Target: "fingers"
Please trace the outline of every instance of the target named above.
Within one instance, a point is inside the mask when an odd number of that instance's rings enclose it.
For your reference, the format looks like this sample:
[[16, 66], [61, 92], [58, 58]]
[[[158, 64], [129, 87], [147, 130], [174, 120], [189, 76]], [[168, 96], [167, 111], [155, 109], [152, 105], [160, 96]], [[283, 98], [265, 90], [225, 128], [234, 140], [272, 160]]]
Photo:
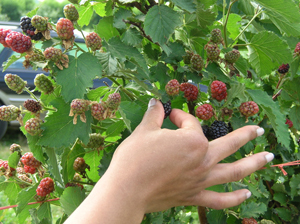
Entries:
[[205, 181], [205, 187], [221, 184], [236, 181], [238, 181], [254, 172], [259, 169], [265, 165], [269, 162], [273, 160], [274, 156], [274, 154], [267, 152], [262, 152], [253, 155], [249, 157], [244, 158], [232, 163], [221, 163], [216, 165], [211, 171]]
[[181, 110], [177, 109], [172, 109], [172, 111], [169, 117], [173, 124], [174, 123], [177, 127], [182, 128], [190, 128], [198, 130], [200, 130], [203, 134], [202, 130], [201, 125], [198, 119], [191, 115]]
[[251, 196], [251, 192], [249, 190], [245, 189], [241, 189], [233, 192], [220, 193], [212, 191], [204, 190], [199, 193], [194, 199], [195, 200], [191, 203], [194, 205], [199, 205], [215, 209], [222, 209], [236, 206], [240, 204], [245, 200]]
[[217, 164], [220, 161], [232, 154], [236, 152], [237, 150], [248, 142], [261, 135], [264, 133], [264, 129], [254, 125], [248, 125], [250, 126], [245, 126], [234, 131], [222, 137], [212, 141], [209, 144], [209, 149], [207, 153], [207, 161], [210, 161], [211, 165]]
[[148, 108], [140, 124], [139, 123], [139, 128], [145, 128], [149, 130], [152, 130], [157, 129], [161, 127], [164, 119], [164, 110], [162, 105], [161, 102], [153, 98], [149, 101], [148, 106]]

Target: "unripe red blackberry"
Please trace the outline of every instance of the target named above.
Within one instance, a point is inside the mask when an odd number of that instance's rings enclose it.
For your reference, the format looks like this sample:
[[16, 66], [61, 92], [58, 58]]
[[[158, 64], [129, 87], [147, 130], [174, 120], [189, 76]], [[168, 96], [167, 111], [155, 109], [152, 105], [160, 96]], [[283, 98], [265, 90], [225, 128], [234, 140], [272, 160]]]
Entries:
[[194, 85], [190, 83], [182, 83], [180, 86], [180, 90], [184, 92], [184, 97], [189, 101], [194, 101], [198, 98], [198, 94], [199, 90], [198, 90], [197, 86]]
[[11, 31], [10, 29], [6, 29], [0, 28], [0, 43], [5, 47], [9, 47], [9, 46], [5, 41], [5, 39], [8, 33], [12, 32]]
[[26, 182], [31, 183], [32, 183], [32, 179], [31, 179], [25, 174], [21, 174], [23, 175], [19, 175], [18, 178]]
[[198, 54], [194, 54], [191, 58], [191, 67], [197, 71], [199, 71], [199, 72], [203, 69], [204, 65], [204, 63], [202, 57]]
[[4, 174], [5, 175], [8, 177], [10, 177], [14, 175], [15, 173], [15, 169], [11, 167], [8, 165], [8, 161], [1, 161], [0, 164], [0, 172], [1, 170]]
[[32, 152], [28, 152], [26, 153], [21, 157], [21, 161], [24, 165], [35, 168], [38, 168], [41, 164], [34, 156]]
[[8, 33], [5, 39], [6, 44], [14, 51], [18, 53], [23, 53], [27, 51], [32, 48], [32, 43], [30, 37], [26, 36], [19, 32], [11, 31], [13, 32]]
[[70, 187], [80, 187], [82, 191], [83, 189], [84, 188], [82, 184], [77, 183], [73, 183], [69, 182], [65, 185], [65, 188]]
[[10, 147], [10, 151], [11, 153], [18, 152], [19, 156], [21, 156], [22, 152], [21, 146], [19, 144], [13, 143]]
[[51, 47], [48, 48], [47, 47], [43, 53], [46, 59], [49, 60], [56, 62], [60, 61], [62, 58], [62, 54], [63, 56], [62, 50], [57, 48]]
[[89, 49], [90, 47], [92, 51], [100, 50], [100, 49], [102, 45], [102, 41], [100, 37], [97, 33], [93, 32], [92, 32], [86, 35], [86, 45]]
[[74, 35], [73, 30], [74, 30], [73, 23], [68, 19], [64, 18], [60, 18], [57, 23], [56, 26], [57, 33], [59, 37], [63, 40], [68, 40], [72, 39]]
[[34, 27], [31, 21], [31, 18], [27, 17], [29, 16], [25, 16], [21, 18], [20, 22], [20, 26], [23, 32], [33, 40], [39, 40], [43, 38], [43, 36], [41, 32], [39, 32], [35, 33], [36, 27]]
[[195, 113], [197, 117], [203, 120], [209, 120], [214, 114], [213, 107], [209, 104], [204, 104], [198, 107], [197, 108]]
[[47, 30], [47, 26], [48, 20], [46, 17], [38, 16], [40, 15], [35, 15], [34, 17], [33, 15], [31, 22], [34, 27], [38, 30], [40, 31], [44, 31]]
[[105, 106], [110, 109], [113, 110], [117, 110], [121, 102], [121, 95], [118, 93], [112, 93], [114, 94], [110, 94], [107, 99], [106, 102]]
[[294, 48], [293, 56], [296, 57], [294, 56], [299, 56], [300, 54], [300, 43], [299, 41], [296, 45], [295, 50]]
[[31, 135], [33, 136], [38, 135], [42, 132], [41, 126], [43, 122], [41, 119], [37, 118], [32, 118], [28, 120], [27, 120], [24, 127], [27, 132]]
[[27, 110], [33, 113], [38, 113], [41, 109], [42, 111], [42, 107], [40, 102], [39, 102], [35, 100], [29, 99], [25, 101], [23, 105]]
[[54, 191], [54, 183], [53, 179], [49, 178], [51, 177], [45, 177], [47, 178], [43, 178], [38, 186], [36, 190], [38, 196], [40, 196], [44, 197], [48, 195], [49, 194]]
[[210, 61], [216, 61], [220, 58], [219, 57], [221, 51], [218, 46], [217, 44], [207, 44], [206, 43], [205, 48], [207, 55], [207, 60]]
[[258, 222], [253, 218], [244, 218], [242, 222], [242, 224], [257, 224]]
[[79, 17], [78, 11], [77, 10], [75, 6], [71, 4], [67, 4], [69, 5], [65, 5], [63, 10], [64, 12], [65, 17], [70, 20], [73, 21], [77, 21]]
[[51, 94], [54, 90], [53, 84], [52, 83], [48, 77], [42, 73], [41, 74], [37, 74], [34, 80], [34, 83], [35, 85], [39, 90], [45, 94]]
[[104, 144], [104, 140], [105, 138], [99, 133], [93, 133], [89, 135], [89, 141], [87, 145], [83, 144], [81, 145], [85, 148], [90, 148], [94, 149], [92, 148], [100, 149], [102, 148]]
[[36, 168], [34, 167], [32, 167], [24, 165], [24, 171], [27, 173], [33, 174], [36, 173]]
[[4, 76], [4, 80], [6, 84], [11, 90], [16, 91], [16, 93], [21, 94], [24, 90], [27, 84], [27, 82], [22, 79], [22, 78], [17, 75], [11, 74], [7, 74]]
[[161, 101], [162, 104], [164, 109], [164, 119], [166, 119], [170, 114], [172, 110], [171, 103], [170, 99], [169, 101], [168, 101], [165, 103], [164, 103]]
[[286, 123], [289, 127], [290, 128], [294, 127], [293, 126], [293, 122], [290, 120], [286, 118], [286, 120], [285, 125]]
[[7, 121], [11, 121], [16, 120], [19, 116], [21, 112], [19, 108], [13, 105], [9, 105], [7, 106], [1, 106], [0, 109], [0, 120]]
[[287, 64], [283, 64], [279, 67], [277, 71], [281, 74], [284, 74], [288, 72], [290, 67], [288, 63]]
[[248, 101], [243, 103], [242, 103], [239, 108], [240, 112], [246, 117], [252, 116], [258, 113], [259, 112], [259, 108], [257, 104], [253, 101]]
[[210, 34], [211, 34], [210, 41], [211, 42], [217, 44], [223, 44], [223, 40], [222, 33], [220, 29], [216, 28], [217, 29], [213, 29]]
[[87, 164], [86, 164], [84, 159], [81, 157], [77, 157], [74, 162], [73, 164], [73, 168], [76, 172], [83, 173], [84, 173], [86, 168], [87, 168]]
[[73, 180], [76, 181], [82, 181], [82, 179], [79, 173], [75, 173], [73, 177]]
[[71, 108], [71, 109], [74, 114], [81, 114], [86, 113], [84, 112], [88, 110], [89, 102], [88, 100], [80, 99], [74, 99], [73, 101], [72, 99], [71, 106], [70, 104]]
[[225, 62], [229, 64], [233, 64], [234, 63], [238, 60], [240, 56], [240, 52], [238, 50], [234, 49], [233, 50], [226, 53], [224, 57], [225, 58]]
[[166, 84], [165, 89], [166, 93], [170, 96], [174, 96], [179, 94], [180, 84], [176, 79], [173, 79], [171, 80]]
[[91, 106], [91, 113], [92, 115], [95, 119], [101, 121], [99, 120], [104, 120], [106, 117], [106, 113], [105, 115], [106, 108], [104, 104], [104, 103], [99, 102], [101, 103], [92, 103]]
[[213, 81], [210, 86], [211, 93], [211, 97], [219, 101], [221, 101], [227, 97], [227, 89], [226, 84], [220, 81], [216, 80], [217, 81]]
[[192, 51], [186, 51], [186, 53], [183, 57], [183, 60], [185, 64], [190, 64], [191, 63], [191, 59], [194, 54]]

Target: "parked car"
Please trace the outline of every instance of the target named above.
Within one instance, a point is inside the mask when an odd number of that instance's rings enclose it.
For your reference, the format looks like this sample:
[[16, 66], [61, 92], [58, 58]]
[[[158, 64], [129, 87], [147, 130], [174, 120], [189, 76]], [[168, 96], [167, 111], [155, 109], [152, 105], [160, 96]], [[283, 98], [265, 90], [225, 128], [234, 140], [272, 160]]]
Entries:
[[[31, 67], [27, 69], [23, 66], [24, 57], [18, 60], [13, 63], [3, 72], [3, 63], [7, 61], [12, 55], [19, 55], [19, 53], [13, 52], [10, 48], [6, 48], [0, 43], [0, 106], [5, 105], [14, 105], [18, 107], [23, 105], [24, 101], [30, 98], [29, 94], [25, 92], [18, 94], [8, 88], [4, 80], [4, 76], [9, 73], [19, 75], [23, 80], [27, 81], [27, 87], [31, 90], [35, 88], [34, 83], [34, 79], [36, 75], [40, 73], [44, 73], [46, 75], [50, 74], [40, 69], [34, 71]], [[19, 122], [17, 121], [8, 122], [0, 120], [0, 139], [3, 137], [8, 127], [19, 127]], [[0, 22], [0, 28], [9, 29], [13, 31], [22, 32], [21, 28], [20, 28], [18, 23], [14, 22]], [[87, 50], [84, 39], [79, 31], [75, 30], [74, 33], [75, 38], [75, 42], [83, 49]], [[94, 80], [94, 88], [105, 85], [103, 82], [104, 81], [109, 84], [111, 84], [110, 80], [106, 78], [100, 80], [98, 79]], [[34, 45], [38, 48], [40, 48], [41, 43], [38, 42]], [[53, 31], [51, 34], [52, 37], [56, 37], [58, 35]], [[69, 54], [75, 54], [75, 51], [70, 51]]]

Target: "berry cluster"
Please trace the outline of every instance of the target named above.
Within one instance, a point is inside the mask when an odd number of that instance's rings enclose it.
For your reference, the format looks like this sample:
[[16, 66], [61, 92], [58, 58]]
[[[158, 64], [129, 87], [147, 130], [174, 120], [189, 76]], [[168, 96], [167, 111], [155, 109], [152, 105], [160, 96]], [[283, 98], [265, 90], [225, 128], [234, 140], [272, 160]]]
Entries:
[[25, 16], [21, 18], [20, 22], [20, 26], [23, 32], [33, 40], [39, 40], [43, 38], [43, 36], [41, 32], [36, 32], [35, 33], [36, 29], [33, 25], [31, 20], [32, 19], [27, 16]]
[[47, 178], [43, 178], [40, 182], [36, 190], [37, 195], [43, 197], [47, 196], [49, 194], [54, 191], [54, 183], [53, 179], [49, 178], [51, 177], [45, 177]]

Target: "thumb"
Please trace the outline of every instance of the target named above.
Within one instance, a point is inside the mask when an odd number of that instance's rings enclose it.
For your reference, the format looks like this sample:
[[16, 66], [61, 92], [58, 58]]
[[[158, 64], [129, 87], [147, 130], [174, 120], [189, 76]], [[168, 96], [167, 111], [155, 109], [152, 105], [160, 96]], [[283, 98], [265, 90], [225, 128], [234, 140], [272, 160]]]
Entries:
[[151, 130], [161, 128], [164, 118], [164, 109], [161, 102], [157, 100], [154, 98], [153, 98], [149, 101], [148, 106], [148, 108], [139, 126], [146, 129]]

